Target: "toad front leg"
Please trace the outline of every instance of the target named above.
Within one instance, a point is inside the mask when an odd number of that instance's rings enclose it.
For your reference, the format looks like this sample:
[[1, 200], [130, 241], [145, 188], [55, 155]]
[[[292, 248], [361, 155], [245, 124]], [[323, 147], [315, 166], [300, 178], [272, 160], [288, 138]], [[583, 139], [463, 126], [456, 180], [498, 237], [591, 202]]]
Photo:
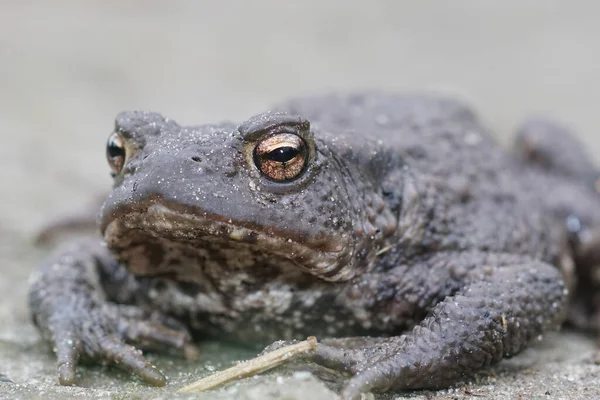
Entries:
[[140, 351], [126, 343], [134, 343], [142, 345], [161, 345], [181, 350], [189, 357], [193, 357], [195, 352], [190, 335], [178, 322], [156, 312], [133, 305], [118, 304], [110, 300], [133, 304], [136, 300], [137, 282], [116, 261], [100, 240], [84, 240], [62, 247], [33, 273], [29, 299], [29, 303], [34, 322], [40, 330], [43, 338], [51, 343], [58, 359], [58, 382], [63, 385], [74, 385], [76, 365], [80, 359], [97, 362], [110, 362], [136, 374], [151, 384], [161, 386], [166, 383], [166, 378], [145, 359]]
[[[568, 294], [559, 270], [549, 264], [520, 256], [486, 254], [466, 255], [457, 253], [438, 256], [429, 262], [435, 264], [429, 270], [434, 283], [458, 287], [452, 294], [429, 305], [427, 315], [410, 333], [369, 344], [365, 348], [351, 350], [351, 341], [340, 339], [337, 347], [334, 340], [330, 345], [320, 344], [313, 358], [315, 362], [336, 369], [355, 373], [342, 391], [342, 399], [359, 399], [362, 392], [379, 391], [446, 387], [474, 372], [520, 352], [534, 339], [545, 332], [557, 328], [564, 318]], [[454, 282], [444, 283], [446, 277], [451, 281], [457, 277], [457, 272], [466, 270], [465, 275]], [[428, 287], [425, 291], [444, 291], [443, 287]], [[406, 301], [398, 297], [399, 302]]]

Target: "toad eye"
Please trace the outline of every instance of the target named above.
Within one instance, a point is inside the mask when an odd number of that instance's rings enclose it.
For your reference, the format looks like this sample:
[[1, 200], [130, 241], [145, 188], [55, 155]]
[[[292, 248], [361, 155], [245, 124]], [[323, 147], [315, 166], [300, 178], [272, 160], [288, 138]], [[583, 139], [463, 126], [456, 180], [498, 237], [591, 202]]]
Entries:
[[110, 167], [114, 175], [119, 174], [123, 167], [126, 157], [126, 153], [124, 141], [122, 137], [118, 133], [114, 132], [109, 136], [107, 143], [106, 152], [106, 156]]
[[289, 181], [299, 177], [306, 167], [307, 161], [307, 148], [303, 139], [296, 134], [278, 134], [265, 139], [256, 146], [254, 152], [254, 162], [261, 173], [271, 180], [280, 182]]

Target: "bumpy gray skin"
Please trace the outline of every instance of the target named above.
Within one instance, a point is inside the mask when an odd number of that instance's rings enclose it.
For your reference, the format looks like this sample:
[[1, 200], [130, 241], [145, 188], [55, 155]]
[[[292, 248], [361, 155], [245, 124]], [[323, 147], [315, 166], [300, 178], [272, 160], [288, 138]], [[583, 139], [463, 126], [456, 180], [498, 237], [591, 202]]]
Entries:
[[[293, 100], [243, 123], [184, 127], [155, 113], [129, 112], [118, 115], [115, 128], [125, 140], [129, 155], [101, 212], [100, 225], [104, 240], [83, 240], [63, 246], [33, 274], [30, 299], [33, 320], [57, 353], [60, 384], [74, 384], [77, 360], [112, 361], [154, 384], [163, 385], [166, 379], [131, 344], [146, 347], [167, 346], [195, 356], [190, 331], [202, 337], [215, 336], [256, 343], [297, 339], [312, 335], [322, 339], [311, 361], [354, 374], [341, 393], [344, 399], [358, 399], [362, 392], [445, 387], [485, 367], [516, 354], [545, 332], [557, 329], [566, 316], [575, 267], [591, 276], [599, 256], [600, 197], [596, 191], [597, 171], [567, 129], [542, 119], [529, 121], [518, 131], [517, 152], [507, 153], [496, 144], [468, 107], [457, 101], [437, 97], [370, 93], [353, 95], [333, 95]], [[307, 167], [298, 178], [282, 184], [263, 177], [252, 159], [252, 152], [258, 142], [281, 131], [300, 135], [311, 149]], [[594, 305], [588, 302], [595, 284], [588, 282], [589, 289], [573, 301], [578, 304], [576, 324], [593, 328]]]

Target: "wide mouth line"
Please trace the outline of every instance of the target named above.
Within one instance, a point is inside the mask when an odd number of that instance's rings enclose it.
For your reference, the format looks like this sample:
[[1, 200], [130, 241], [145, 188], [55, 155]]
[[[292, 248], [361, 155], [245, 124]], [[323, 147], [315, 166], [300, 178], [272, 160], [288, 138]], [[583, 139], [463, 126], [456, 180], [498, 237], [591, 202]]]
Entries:
[[[109, 225], [116, 221], [121, 221], [131, 218], [132, 221], [137, 222], [144, 219], [157, 219], [162, 217], [166, 223], [169, 220], [176, 222], [189, 222], [189, 224], [177, 224], [168, 228], [181, 230], [189, 225], [190, 231], [201, 231], [203, 227], [212, 226], [218, 226], [228, 228], [232, 231], [235, 230], [245, 230], [257, 233], [263, 231], [257, 226], [249, 226], [250, 224], [226, 218], [199, 208], [184, 207], [177, 204], [170, 204], [164, 201], [159, 197], [155, 196], [139, 202], [133, 205], [125, 206], [101, 218], [102, 231], [104, 232]], [[273, 231], [269, 231], [268, 234], [277, 234]], [[154, 224], [154, 227], [160, 227], [160, 224]], [[207, 232], [212, 236], [216, 232]]]
[[191, 234], [196, 238], [227, 237], [232, 240], [238, 240], [256, 238], [264, 233], [235, 223], [233, 220], [223, 218], [201, 211], [189, 213], [189, 211], [181, 212], [158, 202], [144, 207], [140, 206], [122, 211], [105, 224], [106, 229], [111, 225], [118, 224], [125, 230], [137, 230], [153, 234], [157, 236], [173, 236]]
[[102, 226], [102, 232], [105, 237], [112, 235], [112, 229], [108, 229], [110, 225], [118, 224], [121, 231], [136, 230], [151, 233], [155, 236], [186, 239], [204, 239], [214, 237], [227, 240], [233, 242], [255, 244], [260, 243], [280, 253], [287, 251], [306, 253], [311, 252], [316, 252], [333, 256], [343, 250], [344, 246], [340, 243], [333, 243], [321, 240], [312, 242], [307, 238], [301, 237], [290, 232], [284, 232], [274, 227], [265, 228], [245, 221], [237, 221], [197, 208], [190, 212], [190, 208], [182, 209], [182, 206], [169, 204], [157, 198], [152, 198], [144, 202], [126, 207], [111, 215], [110, 219], [104, 219]]

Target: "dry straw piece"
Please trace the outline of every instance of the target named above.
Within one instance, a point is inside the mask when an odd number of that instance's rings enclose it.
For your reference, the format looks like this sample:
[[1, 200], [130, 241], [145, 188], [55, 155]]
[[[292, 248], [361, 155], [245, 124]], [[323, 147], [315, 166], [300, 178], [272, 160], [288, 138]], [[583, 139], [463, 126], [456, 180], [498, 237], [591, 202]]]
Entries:
[[250, 360], [242, 362], [226, 370], [220, 371], [208, 376], [178, 390], [179, 393], [191, 393], [200, 392], [216, 388], [226, 383], [265, 372], [282, 364], [316, 349], [317, 345], [316, 337], [312, 336], [303, 341], [292, 345], [286, 346]]

